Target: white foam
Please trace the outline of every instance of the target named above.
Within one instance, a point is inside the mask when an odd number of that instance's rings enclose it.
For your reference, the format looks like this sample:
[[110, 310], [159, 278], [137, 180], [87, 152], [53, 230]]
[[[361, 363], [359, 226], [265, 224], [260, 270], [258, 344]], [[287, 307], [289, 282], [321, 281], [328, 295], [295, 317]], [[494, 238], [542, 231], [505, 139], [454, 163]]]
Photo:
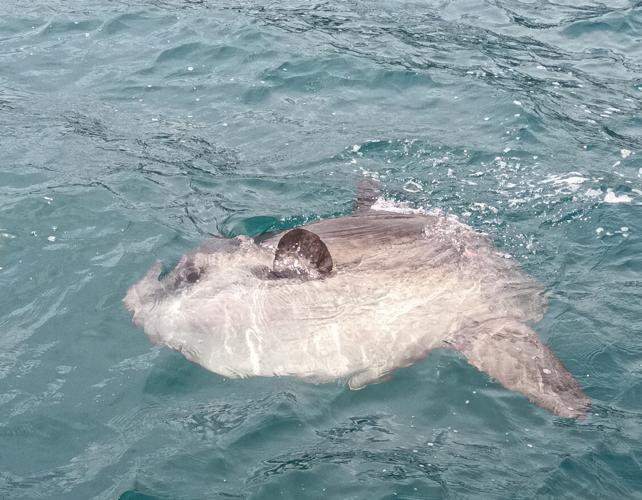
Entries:
[[624, 148], [620, 150], [620, 153], [623, 159], [625, 159], [629, 156], [631, 155], [632, 151]]
[[579, 188], [587, 179], [576, 172], [570, 172], [567, 177], [560, 175], [552, 175], [541, 181], [540, 184], [551, 184], [554, 186], [559, 188], [556, 192], [576, 192]]
[[608, 189], [603, 202], [614, 204], [629, 203], [632, 201], [632, 198], [626, 194], [620, 195], [615, 194], [612, 189]]
[[416, 193], [422, 191], [423, 189], [422, 185], [417, 182], [410, 180], [404, 185], [403, 189], [408, 192], [412, 193]]
[[372, 210], [389, 212], [405, 214], [428, 214], [428, 211], [422, 208], [416, 208], [410, 207], [410, 205], [404, 202], [400, 202], [379, 197], [371, 207]]

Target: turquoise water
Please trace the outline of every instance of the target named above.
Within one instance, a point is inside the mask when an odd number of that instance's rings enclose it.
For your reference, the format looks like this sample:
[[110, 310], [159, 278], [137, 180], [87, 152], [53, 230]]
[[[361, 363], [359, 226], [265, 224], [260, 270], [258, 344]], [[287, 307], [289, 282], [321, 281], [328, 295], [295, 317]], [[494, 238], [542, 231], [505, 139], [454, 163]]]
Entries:
[[[205, 498], [642, 498], [642, 4], [635, 2], [464, 0], [417, 2], [383, 1], [273, 2], [4, 0], [0, 12], [0, 498], [200, 499]], [[169, 265], [211, 234], [253, 234], [350, 212], [357, 179], [363, 171], [380, 174], [388, 198], [453, 213], [509, 251], [549, 291], [549, 309], [535, 329], [577, 378], [594, 404], [590, 416], [579, 422], [558, 418], [503, 389], [450, 352], [438, 352], [386, 383], [355, 392], [334, 384], [316, 386], [292, 379], [227, 380], [186, 361], [180, 354], [151, 346], [120, 303], [126, 291], [158, 257]]]

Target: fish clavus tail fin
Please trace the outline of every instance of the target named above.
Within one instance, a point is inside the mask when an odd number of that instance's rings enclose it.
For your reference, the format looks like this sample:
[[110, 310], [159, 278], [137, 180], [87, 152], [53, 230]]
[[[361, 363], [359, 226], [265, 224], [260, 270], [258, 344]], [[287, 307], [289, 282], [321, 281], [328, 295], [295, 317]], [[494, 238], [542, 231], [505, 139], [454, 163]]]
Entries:
[[531, 328], [518, 322], [492, 321], [473, 326], [446, 342], [446, 346], [462, 353], [470, 364], [491, 377], [508, 389], [522, 393], [532, 402], [559, 416], [575, 418], [584, 416], [589, 410], [590, 402], [577, 381], [566, 369], [552, 351], [542, 342]]

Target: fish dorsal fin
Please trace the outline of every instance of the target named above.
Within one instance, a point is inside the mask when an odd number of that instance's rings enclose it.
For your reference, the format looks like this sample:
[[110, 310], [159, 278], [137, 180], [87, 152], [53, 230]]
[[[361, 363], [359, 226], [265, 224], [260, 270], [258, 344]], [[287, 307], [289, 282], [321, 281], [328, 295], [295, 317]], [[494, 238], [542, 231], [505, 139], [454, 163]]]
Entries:
[[371, 177], [363, 177], [360, 181], [357, 187], [356, 197], [354, 213], [367, 212], [376, 201], [380, 193], [380, 185], [379, 181]]
[[288, 231], [280, 238], [275, 255], [273, 266], [274, 274], [279, 277], [303, 277], [318, 278], [330, 273], [333, 267], [333, 262], [328, 248], [318, 235], [305, 229], [299, 228]]

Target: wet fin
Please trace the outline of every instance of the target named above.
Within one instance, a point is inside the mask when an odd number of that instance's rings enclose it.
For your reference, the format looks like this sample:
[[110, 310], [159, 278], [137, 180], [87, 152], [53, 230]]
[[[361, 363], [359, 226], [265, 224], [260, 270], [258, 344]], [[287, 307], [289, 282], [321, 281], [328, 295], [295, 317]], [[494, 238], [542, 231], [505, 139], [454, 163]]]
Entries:
[[372, 177], [363, 177], [358, 184], [357, 188], [354, 213], [360, 213], [368, 211], [376, 201], [380, 194], [380, 182]]
[[278, 277], [304, 277], [317, 278], [330, 273], [333, 267], [333, 262], [328, 248], [318, 235], [302, 228], [298, 228], [287, 232], [280, 239], [276, 249], [273, 270], [274, 275]]
[[506, 388], [524, 394], [531, 402], [544, 408], [559, 416], [576, 418], [585, 415], [589, 408], [590, 402], [575, 379], [564, 367], [552, 351], [541, 341], [533, 330], [526, 325], [516, 322], [495, 321], [483, 323], [463, 332], [447, 343], [447, 347], [460, 351], [471, 365], [486, 373]]

